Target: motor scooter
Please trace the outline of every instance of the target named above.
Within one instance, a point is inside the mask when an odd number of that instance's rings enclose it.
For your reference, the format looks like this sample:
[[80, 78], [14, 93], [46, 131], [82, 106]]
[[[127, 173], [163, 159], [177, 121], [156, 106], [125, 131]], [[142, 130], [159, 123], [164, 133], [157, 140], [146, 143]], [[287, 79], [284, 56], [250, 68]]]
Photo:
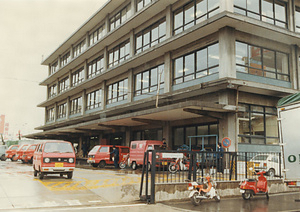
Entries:
[[248, 200], [254, 196], [255, 195], [266, 195], [267, 199], [269, 199], [269, 195], [268, 191], [267, 180], [265, 176], [263, 175], [267, 172], [263, 171], [261, 171], [256, 174], [259, 175], [258, 179], [246, 179], [242, 182], [240, 184], [240, 193], [242, 193], [242, 195], [243, 199]]
[[[220, 197], [216, 189], [215, 189], [217, 184], [214, 182], [213, 181], [209, 175], [208, 175], [204, 178], [207, 180], [203, 183], [204, 182], [190, 182], [189, 185], [188, 190], [191, 190], [191, 194], [190, 192], [189, 197], [190, 198], [192, 203], [197, 206], [200, 205], [200, 204], [203, 199], [214, 199], [218, 202], [220, 201]], [[206, 188], [204, 188], [204, 185], [206, 185]]]
[[171, 173], [175, 173], [180, 170], [182, 171], [189, 170], [189, 166], [190, 162], [185, 158], [177, 158], [175, 161], [171, 162], [170, 163], [168, 167], [169, 172]]
[[127, 164], [128, 166], [129, 154], [126, 155], [125, 154], [119, 164], [119, 167], [122, 169], [126, 168]]

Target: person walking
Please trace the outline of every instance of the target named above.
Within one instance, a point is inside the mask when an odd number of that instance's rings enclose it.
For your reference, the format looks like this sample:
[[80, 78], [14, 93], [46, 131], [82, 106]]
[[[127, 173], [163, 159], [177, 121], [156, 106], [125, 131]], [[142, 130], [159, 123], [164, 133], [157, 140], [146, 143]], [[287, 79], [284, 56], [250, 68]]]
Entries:
[[115, 168], [118, 168], [119, 166], [118, 162], [119, 164], [119, 152], [118, 148], [116, 148], [115, 144], [113, 147], [113, 151], [109, 154], [114, 154], [114, 164]]
[[224, 150], [222, 146], [221, 147], [220, 143], [218, 143], [217, 152], [217, 161], [218, 159], [217, 163], [218, 161], [217, 168], [217, 172], [219, 172], [224, 173], [223, 166], [223, 154]]

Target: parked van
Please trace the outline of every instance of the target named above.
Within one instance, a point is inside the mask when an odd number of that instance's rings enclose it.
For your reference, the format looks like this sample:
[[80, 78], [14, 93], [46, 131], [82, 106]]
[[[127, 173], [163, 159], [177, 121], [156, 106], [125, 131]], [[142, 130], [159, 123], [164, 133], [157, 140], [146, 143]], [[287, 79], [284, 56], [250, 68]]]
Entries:
[[29, 145], [27, 149], [23, 152], [22, 159], [21, 158], [22, 162], [27, 163], [27, 162], [32, 163], [33, 159], [33, 155], [35, 151], [37, 146], [39, 145], [37, 144], [33, 144]]
[[[140, 141], [131, 141], [130, 148], [130, 152], [129, 163], [134, 171], [137, 167], [138, 166], [143, 165], [144, 153], [148, 150], [152, 150], [157, 149], [155, 150], [163, 149], [163, 143], [162, 141], [152, 140], [144, 140]], [[160, 164], [163, 165], [169, 165], [167, 164]], [[150, 162], [150, 157], [149, 160]]]
[[20, 145], [12, 145], [6, 150], [5, 155], [7, 159], [11, 159], [15, 156], [17, 149], [18, 151], [19, 146]]
[[[96, 145], [98, 146], [94, 146], [92, 150], [88, 153], [88, 156], [87, 163], [89, 163], [94, 167], [98, 167], [103, 168], [107, 165], [113, 165], [114, 163], [112, 154], [110, 154], [113, 150], [113, 145]], [[119, 164], [123, 157], [129, 153], [129, 147], [125, 146], [115, 146], [119, 151]]]
[[39, 173], [39, 179], [43, 179], [45, 175], [50, 174], [60, 174], [60, 176], [67, 175], [67, 179], [71, 179], [73, 175], [73, 171], [75, 170], [75, 152], [73, 147], [71, 143], [67, 141], [53, 140], [55, 141], [45, 141], [39, 144], [36, 150], [33, 155], [33, 164], [34, 174], [35, 178]]
[[0, 159], [1, 161], [5, 161], [6, 159], [5, 153], [7, 149], [7, 146], [5, 145], [0, 145]]
[[20, 159], [22, 159], [23, 153], [28, 147], [30, 145], [26, 144], [21, 145], [17, 150], [16, 153], [12, 158], [12, 161], [16, 161]]

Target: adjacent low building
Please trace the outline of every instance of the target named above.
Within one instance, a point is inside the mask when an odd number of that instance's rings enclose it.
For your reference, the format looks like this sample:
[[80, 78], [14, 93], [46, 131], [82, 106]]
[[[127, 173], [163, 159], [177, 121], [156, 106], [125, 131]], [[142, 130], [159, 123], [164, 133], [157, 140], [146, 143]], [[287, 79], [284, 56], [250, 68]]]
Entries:
[[[37, 106], [45, 108], [45, 125], [36, 128], [42, 132], [27, 136], [32, 138], [53, 139], [65, 139], [79, 144], [79, 150], [84, 146], [90, 148], [97, 144], [108, 144], [129, 145], [130, 140], [166, 138], [168, 146], [175, 149], [183, 144], [192, 144], [194, 148], [203, 149], [202, 141], [206, 149], [215, 149], [216, 141], [228, 136], [231, 140], [230, 151], [277, 151], [279, 141], [276, 106], [279, 98], [297, 92], [299, 87], [300, 2], [295, 0], [138, 0], [110, 0], [41, 63], [49, 67], [49, 76], [39, 84], [48, 87], [47, 99]], [[211, 137], [200, 138], [188, 137], [188, 136], [211, 135]]]

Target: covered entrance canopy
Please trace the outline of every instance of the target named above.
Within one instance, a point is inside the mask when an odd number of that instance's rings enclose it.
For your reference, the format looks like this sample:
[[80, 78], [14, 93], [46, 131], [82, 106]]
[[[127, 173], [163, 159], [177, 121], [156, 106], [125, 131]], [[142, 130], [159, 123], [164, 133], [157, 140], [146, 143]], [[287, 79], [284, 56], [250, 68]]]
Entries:
[[124, 114], [117, 114], [107, 117], [109, 111], [106, 113], [101, 113], [97, 115], [98, 119], [92, 120], [84, 120], [90, 117], [77, 120], [71, 120], [68, 122], [68, 126], [62, 126], [67, 124], [65, 120], [64, 124], [57, 123], [49, 129], [43, 129], [45, 131], [25, 136], [28, 138], [39, 139], [53, 139], [61, 138], [65, 136], [83, 135], [87, 135], [109, 130], [118, 131], [123, 130], [127, 127], [133, 127], [145, 125], [151, 125], [162, 126], [165, 122], [169, 122], [181, 120], [186, 120], [205, 116], [217, 120], [222, 118], [224, 113], [235, 112], [236, 106], [219, 104], [214, 104], [210, 102], [205, 102], [192, 100], [190, 101], [182, 102], [164, 106], [156, 108], [152, 108], [139, 111], [134, 111], [126, 110], [126, 107], [122, 107]]

